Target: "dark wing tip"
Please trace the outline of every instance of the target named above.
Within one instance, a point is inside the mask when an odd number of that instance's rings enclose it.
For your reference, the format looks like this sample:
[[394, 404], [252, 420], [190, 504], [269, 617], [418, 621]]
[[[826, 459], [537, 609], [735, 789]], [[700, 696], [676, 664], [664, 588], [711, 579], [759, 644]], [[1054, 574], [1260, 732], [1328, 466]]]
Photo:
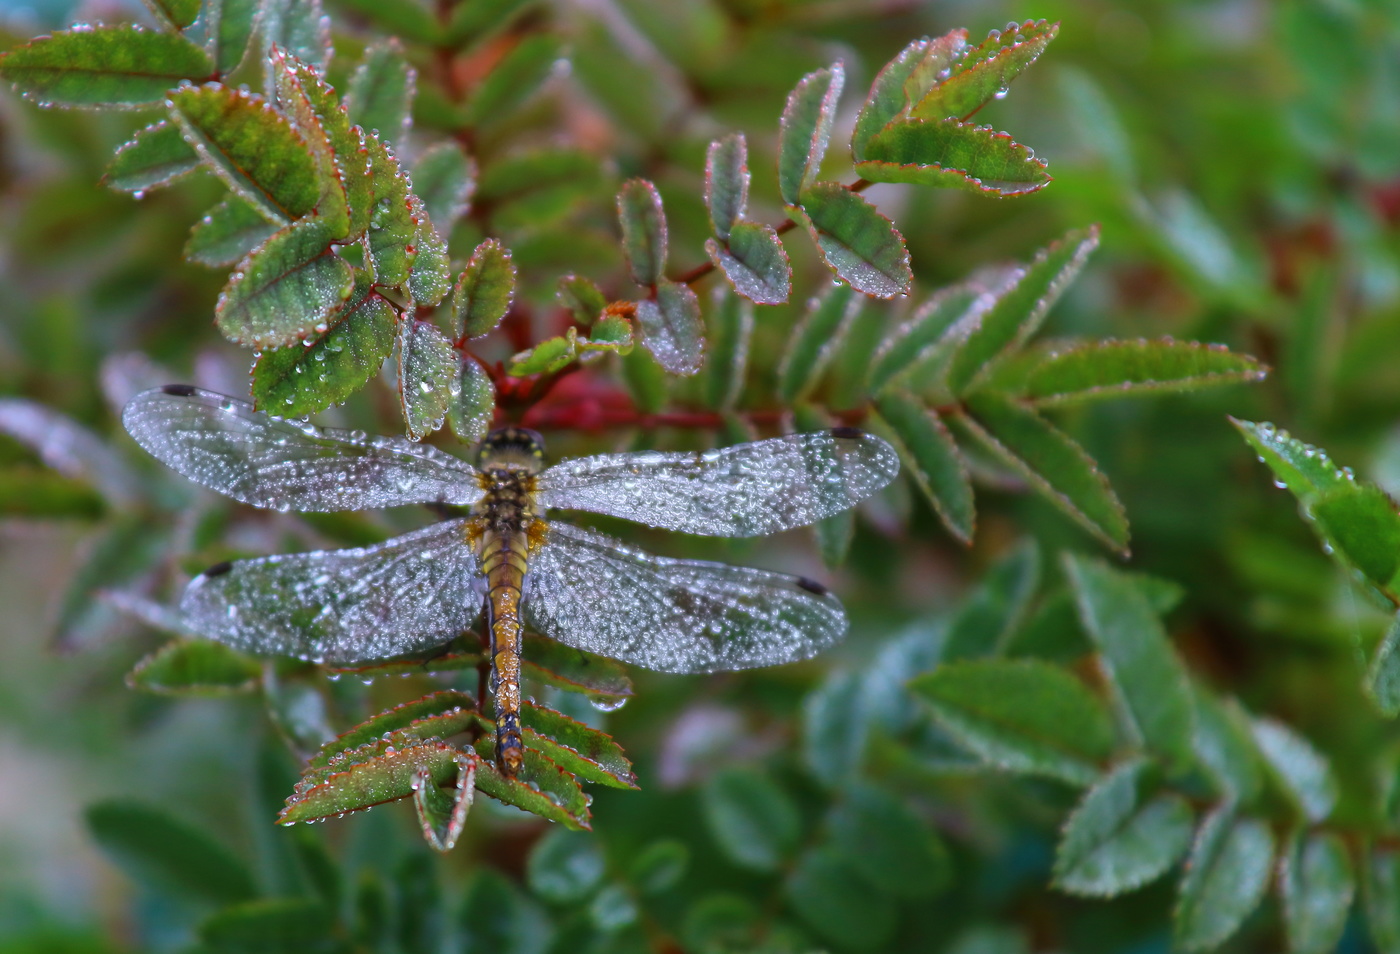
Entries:
[[839, 426], [829, 429], [832, 436], [839, 439], [848, 439], [857, 440], [865, 437], [866, 433], [858, 428], [846, 426]]
[[802, 589], [819, 596], [826, 596], [830, 594], [830, 590], [821, 584], [806, 577], [798, 576], [795, 580], [797, 586]]
[[197, 393], [197, 389], [191, 385], [181, 384], [166, 384], [159, 389], [164, 393], [170, 395], [182, 397], [189, 397], [193, 396]]
[[229, 572], [233, 566], [232, 562], [228, 561], [222, 561], [206, 569], [202, 575], [207, 578], [217, 577]]

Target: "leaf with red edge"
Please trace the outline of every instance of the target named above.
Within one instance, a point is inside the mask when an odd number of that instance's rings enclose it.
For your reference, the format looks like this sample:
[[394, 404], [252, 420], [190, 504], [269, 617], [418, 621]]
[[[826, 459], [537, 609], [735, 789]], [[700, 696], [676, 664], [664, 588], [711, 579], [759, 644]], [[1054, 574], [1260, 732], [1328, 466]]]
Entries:
[[470, 355], [462, 354], [459, 358], [459, 368], [451, 388], [451, 396], [447, 416], [448, 423], [454, 434], [464, 443], [476, 444], [489, 432], [494, 421], [496, 402], [496, 392], [490, 375], [478, 360]]
[[167, 184], [199, 167], [200, 158], [197, 152], [186, 143], [177, 126], [162, 120], [138, 131], [131, 140], [118, 149], [104, 176], [104, 182], [113, 189], [138, 193]]
[[577, 330], [571, 326], [565, 335], [552, 337], [539, 342], [532, 347], [513, 356], [507, 364], [507, 371], [511, 376], [518, 377], [540, 374], [549, 374], [561, 370], [577, 357]]
[[202, 7], [198, 23], [205, 37], [205, 45], [222, 75], [228, 75], [238, 68], [245, 58], [250, 43], [259, 6], [258, 0], [203, 0]]
[[517, 777], [511, 778], [500, 772], [494, 761], [494, 734], [477, 740], [476, 750], [482, 761], [478, 767], [476, 782], [479, 791], [491, 797], [575, 830], [591, 830], [591, 814], [588, 807], [588, 801], [575, 776], [536, 750], [526, 747], [524, 762]]
[[455, 318], [456, 333], [459, 337], [468, 338], [485, 335], [498, 325], [509, 309], [515, 292], [516, 272], [510, 252], [496, 239], [488, 239], [477, 246], [453, 289], [451, 308]]
[[256, 208], [237, 196], [231, 195], [211, 209], [192, 229], [184, 250], [185, 257], [190, 261], [216, 268], [230, 267], [260, 246], [279, 230], [279, 226], [271, 222]]
[[908, 253], [903, 238], [890, 221], [859, 195], [839, 183], [818, 182], [801, 195], [795, 210], [805, 222], [823, 260], [837, 276], [857, 290], [876, 298], [890, 298], [907, 293], [912, 282]]
[[966, 460], [939, 415], [905, 392], [886, 392], [877, 399], [876, 406], [880, 416], [894, 433], [896, 445], [906, 465], [905, 469], [923, 491], [949, 532], [962, 543], [970, 545], [975, 529], [975, 511], [973, 490]]
[[624, 316], [609, 313], [592, 325], [588, 337], [579, 336], [577, 344], [580, 355], [592, 352], [613, 352], [622, 355], [630, 354], [633, 348], [634, 335], [631, 322]]
[[729, 231], [728, 240], [722, 243], [715, 239], [707, 239], [705, 246], [711, 260], [724, 274], [733, 289], [740, 295], [758, 304], [780, 304], [787, 301], [791, 290], [791, 270], [787, 254], [774, 228], [768, 224], [736, 222]]
[[714, 233], [722, 241], [728, 240], [733, 226], [744, 218], [747, 203], [750, 174], [747, 163], [746, 140], [742, 133], [736, 133], [711, 143], [707, 152], [705, 188], [705, 201]]
[[585, 277], [570, 274], [561, 277], [557, 282], [556, 297], [562, 306], [569, 310], [575, 322], [585, 327], [589, 327], [603, 315], [608, 305], [608, 299], [595, 283]]
[[389, 286], [399, 286], [408, 280], [412, 265], [410, 249], [419, 230], [413, 214], [409, 184], [392, 149], [372, 133], [366, 136], [374, 199], [371, 213], [368, 240], [369, 255], [378, 283]]
[[266, 89], [271, 90], [275, 87], [275, 63], [265, 54], [274, 48], [285, 51], [302, 62], [324, 70], [331, 58], [333, 50], [331, 39], [329, 18], [324, 15], [321, 0], [260, 0], [256, 26], [263, 45], [264, 57], [264, 81]]
[[524, 639], [523, 665], [527, 674], [550, 685], [599, 697], [601, 705], [606, 699], [621, 700], [633, 695], [633, 687], [625, 666], [617, 661], [566, 646], [546, 637], [527, 635]]
[[[274, 79], [273, 100], [290, 118], [313, 158], [320, 195], [316, 204], [316, 212], [336, 238], [347, 238], [350, 232], [349, 198], [347, 194], [345, 177], [336, 155], [336, 147], [306, 87], [319, 81], [309, 68], [278, 50], [274, 50], [270, 67]], [[357, 201], [364, 202], [366, 196], [356, 195]], [[341, 146], [351, 145], [340, 139]], [[363, 186], [363, 176], [359, 184]]]
[[411, 125], [411, 109], [416, 87], [416, 71], [409, 65], [400, 42], [394, 36], [369, 46], [351, 79], [344, 101], [351, 121], [367, 131], [378, 133], [382, 140], [403, 144]]
[[433, 779], [431, 769], [425, 767], [417, 770], [413, 782], [413, 799], [422, 832], [430, 847], [439, 852], [448, 852], [454, 847], [464, 829], [466, 818], [474, 799], [476, 774], [481, 759], [466, 752], [459, 757], [457, 778], [451, 787], [440, 786]]
[[661, 199], [654, 185], [645, 179], [632, 179], [624, 183], [617, 197], [617, 208], [622, 232], [623, 250], [631, 274], [637, 285], [654, 286], [664, 280], [664, 270], [667, 258], [667, 227]]
[[945, 117], [966, 118], [992, 100], [1001, 98], [1012, 80], [1036, 61], [1057, 34], [1059, 24], [1040, 20], [1008, 25], [1005, 31], [991, 31], [985, 42], [961, 55], [948, 77], [936, 85], [912, 108], [911, 115], [916, 118], [940, 119]]
[[365, 755], [363, 761], [349, 762], [339, 771], [310, 770], [297, 785], [278, 818], [279, 823], [284, 825], [336, 816], [411, 796], [415, 782], [424, 771], [434, 784], [445, 784], [455, 778], [463, 752], [440, 741], [428, 741], [402, 748], [393, 748], [384, 743]]
[[1040, 406], [1061, 405], [1158, 392], [1181, 392], [1219, 385], [1262, 380], [1268, 370], [1255, 358], [1228, 350], [1223, 346], [1163, 339], [1155, 341], [1140, 339], [1089, 342], [1051, 351], [1031, 369], [1026, 378], [1026, 396]]
[[43, 105], [90, 108], [138, 108], [158, 105], [166, 99], [168, 91], [182, 82], [210, 80], [215, 69], [206, 52], [180, 35], [154, 32], [135, 27], [74, 28], [39, 38], [0, 56], [0, 77], [14, 84], [21, 93]]
[[636, 303], [636, 319], [643, 333], [643, 342], [660, 365], [672, 374], [691, 375], [698, 372], [704, 361], [704, 330], [697, 296], [688, 286], [663, 280], [656, 288], [656, 298]]
[[451, 269], [446, 243], [438, 234], [421, 199], [416, 195], [409, 195], [409, 213], [414, 225], [413, 241], [408, 249], [410, 272], [406, 287], [414, 302], [420, 305], [438, 305], [453, 287]]
[[858, 115], [851, 143], [852, 156], [857, 162], [865, 158], [865, 148], [870, 138], [895, 119], [907, 115], [912, 103], [921, 100], [941, 72], [951, 67], [966, 47], [967, 30], [958, 29], [935, 39], [925, 38], [913, 41], [896, 57], [884, 66], [876, 76], [865, 104]]
[[844, 83], [844, 67], [839, 61], [830, 67], [807, 74], [789, 95], [780, 121], [778, 170], [780, 196], [786, 204], [796, 204], [799, 196], [815, 183], [821, 162], [827, 149], [838, 102]]
[[527, 745], [538, 748], [554, 762], [584, 779], [613, 787], [634, 789], [638, 787], [631, 763], [612, 737], [554, 710], [526, 702], [522, 708], [522, 724]]
[[1031, 150], [988, 126], [977, 126], [954, 119], [935, 120], [912, 119], [893, 122], [867, 141], [863, 160], [856, 164], [856, 172], [865, 179], [875, 182], [907, 183], [954, 188], [997, 196], [1019, 195], [1039, 190], [1051, 181], [1045, 162], [1035, 158]]
[[457, 353], [450, 342], [432, 322], [414, 319], [400, 322], [398, 337], [398, 383], [407, 436], [414, 440], [418, 440], [442, 426], [451, 398], [451, 386], [458, 367]]
[[368, 744], [381, 742], [386, 734], [392, 733], [400, 740], [414, 742], [448, 738], [461, 732], [474, 723], [476, 702], [469, 693], [456, 690], [443, 690], [394, 707], [379, 713], [328, 742], [308, 762], [307, 769], [331, 766], [336, 757]]

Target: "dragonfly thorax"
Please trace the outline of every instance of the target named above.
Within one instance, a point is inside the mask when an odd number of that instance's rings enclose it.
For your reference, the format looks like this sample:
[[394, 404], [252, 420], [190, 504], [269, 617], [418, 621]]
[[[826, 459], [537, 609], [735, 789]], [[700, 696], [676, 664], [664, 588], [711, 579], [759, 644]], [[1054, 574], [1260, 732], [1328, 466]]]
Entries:
[[543, 439], [539, 433], [531, 429], [513, 426], [492, 430], [482, 441], [478, 449], [478, 467], [484, 472], [502, 468], [521, 469], [533, 475], [543, 470], [545, 459]]

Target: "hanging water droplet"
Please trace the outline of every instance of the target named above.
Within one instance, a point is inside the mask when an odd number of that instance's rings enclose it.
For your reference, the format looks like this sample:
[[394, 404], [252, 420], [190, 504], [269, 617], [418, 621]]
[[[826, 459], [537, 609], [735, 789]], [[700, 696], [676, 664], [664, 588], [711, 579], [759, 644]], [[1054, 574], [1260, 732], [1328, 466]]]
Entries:
[[993, 94], [993, 98], [997, 100], [1002, 100], [1009, 94], [1009, 88], [1004, 86], [997, 89]]
[[612, 696], [594, 695], [589, 697], [589, 703], [596, 709], [603, 712], [614, 712], [624, 707], [627, 702], [627, 697], [623, 696]]

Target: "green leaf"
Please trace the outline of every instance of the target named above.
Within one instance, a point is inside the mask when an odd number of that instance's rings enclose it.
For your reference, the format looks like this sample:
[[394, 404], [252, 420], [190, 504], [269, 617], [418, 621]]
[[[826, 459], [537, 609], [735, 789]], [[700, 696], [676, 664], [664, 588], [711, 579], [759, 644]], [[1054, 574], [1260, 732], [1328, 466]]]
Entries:
[[734, 290], [744, 297], [759, 304], [780, 304], [787, 301], [791, 291], [791, 270], [787, 254], [775, 230], [767, 224], [739, 222], [732, 225], [726, 243], [707, 238], [705, 246], [710, 259], [723, 273]]
[[332, 55], [330, 20], [323, 13], [321, 0], [260, 0], [257, 30], [264, 49], [264, 87], [271, 92], [275, 87], [276, 62], [269, 54], [275, 47], [307, 65], [319, 68], [323, 72]]
[[575, 322], [584, 327], [589, 327], [603, 315], [609, 301], [595, 283], [584, 277], [571, 274], [560, 277], [556, 287], [556, 297], [560, 304], [569, 311]]
[[457, 374], [450, 389], [450, 400], [447, 412], [447, 421], [453, 432], [462, 442], [472, 446], [485, 437], [494, 422], [496, 402], [495, 388], [490, 375], [480, 362], [471, 356], [463, 354], [460, 358]]
[[1279, 879], [1285, 929], [1291, 954], [1329, 954], [1341, 939], [1355, 895], [1355, 882], [1351, 867], [1351, 858], [1345, 842], [1338, 834], [1319, 832], [1295, 837], [1282, 856]]
[[1400, 950], [1400, 852], [1393, 848], [1372, 844], [1366, 854], [1362, 870], [1364, 903], [1371, 937], [1379, 954], [1397, 954]]
[[862, 302], [848, 285], [837, 285], [828, 288], [822, 296], [811, 300], [804, 315], [789, 335], [787, 347], [779, 364], [777, 390], [782, 402], [790, 405], [803, 400], [811, 394], [860, 311]]
[[454, 287], [446, 243], [438, 234], [421, 200], [415, 195], [409, 198], [409, 209], [414, 225], [413, 241], [409, 251], [410, 272], [407, 288], [413, 301], [420, 305], [438, 305]]
[[1132, 578], [1098, 560], [1066, 553], [1062, 563], [1074, 593], [1084, 628], [1099, 651], [1103, 668], [1147, 749], [1164, 757], [1174, 771], [1185, 772], [1194, 764], [1193, 742], [1195, 711], [1187, 673], [1156, 613]]
[[[338, 135], [334, 144], [326, 123], [334, 127], [345, 124], [343, 116], [335, 115], [324, 121], [308, 89], [319, 85], [319, 80], [309, 67], [279, 50], [272, 50], [269, 67], [274, 78], [273, 101], [291, 120], [312, 157], [319, 191], [316, 207], [317, 215], [336, 238], [348, 238], [351, 224], [344, 166], [336, 156], [336, 144], [352, 149], [361, 144], [360, 140], [348, 141], [348, 136]], [[365, 195], [357, 193], [354, 200], [360, 203], [368, 201]], [[357, 185], [364, 186], [365, 176], [356, 176]], [[362, 161], [358, 150], [351, 155]], [[329, 113], [333, 106], [323, 110]]]
[[213, 839], [203, 830], [152, 806], [128, 800], [107, 800], [89, 806], [84, 813], [88, 829], [100, 848], [115, 862], [134, 877], [164, 891], [214, 904], [226, 904], [251, 898], [257, 893], [253, 878], [247, 867], [220, 842]]
[[242, 62], [247, 52], [254, 28], [254, 23], [259, 7], [259, 0], [203, 0], [198, 26], [202, 28], [206, 46], [221, 76], [235, 71]]
[[373, 291], [362, 275], [351, 295], [328, 319], [328, 332], [304, 344], [294, 344], [261, 353], [253, 367], [252, 396], [256, 407], [281, 416], [304, 416], [343, 402], [375, 376], [393, 349], [399, 318], [397, 310], [385, 299]]
[[642, 341], [659, 364], [668, 372], [678, 375], [692, 375], [700, 370], [705, 356], [704, 328], [697, 296], [688, 286], [662, 280], [655, 288], [655, 298], [636, 303], [636, 320], [643, 334]]
[[1392, 620], [1381, 642], [1376, 649], [1367, 673], [1366, 690], [1380, 712], [1388, 718], [1400, 715], [1400, 614], [1397, 614]]
[[999, 31], [993, 30], [982, 44], [964, 53], [953, 67], [950, 75], [931, 89], [912, 109], [911, 115], [918, 118], [967, 117], [992, 100], [1002, 98], [1012, 80], [1035, 61], [1057, 34], [1059, 25], [1041, 21], [1027, 21], [1013, 30]]
[[1143, 779], [1148, 763], [1138, 760], [1123, 764], [1103, 776], [1085, 795], [1064, 826], [1055, 862], [1055, 885], [1070, 894], [1094, 897], [1111, 897], [1137, 889], [1161, 876], [1186, 853], [1191, 844], [1195, 816], [1186, 800], [1174, 794], [1151, 795]]
[[560, 370], [575, 360], [578, 355], [577, 346], [577, 331], [571, 327], [566, 335], [549, 338], [542, 341], [530, 348], [513, 356], [507, 364], [507, 373], [514, 377], [543, 374], [550, 374]]
[[[815, 522], [812, 526], [823, 562], [828, 568], [836, 568], [845, 563], [854, 537], [856, 509], [849, 508]], [[793, 408], [793, 422], [797, 433], [803, 433], [831, 428], [835, 423], [827, 414], [809, 404], [799, 404]]]
[[613, 352], [622, 355], [630, 354], [633, 349], [633, 331], [631, 322], [621, 315], [611, 314], [600, 318], [590, 330], [590, 336], [578, 338], [578, 349], [581, 355], [593, 352]]
[[415, 93], [416, 71], [409, 65], [400, 42], [393, 36], [367, 48], [350, 81], [344, 100], [350, 122], [378, 135], [386, 142], [403, 144], [411, 125], [411, 108]]
[[137, 108], [158, 105], [165, 101], [168, 91], [183, 81], [198, 82], [213, 78], [214, 67], [204, 51], [180, 35], [148, 31], [135, 27], [98, 27], [61, 31], [35, 40], [0, 56], [0, 76], [41, 105], [94, 108]]
[[[454, 932], [460, 940], [459, 950], [490, 952], [494, 954], [541, 954], [551, 948], [554, 932], [549, 916], [534, 902], [526, 898], [513, 879], [494, 867], [483, 865], [477, 868], [467, 887]], [[403, 949], [392, 944], [388, 949]]]
[[871, 138], [865, 147], [865, 158], [854, 166], [858, 175], [869, 181], [956, 188], [971, 192], [1001, 197], [1020, 195], [1038, 191], [1051, 181], [1045, 161], [1035, 158], [1032, 150], [988, 126], [976, 126], [953, 119], [935, 120], [912, 119], [896, 121]]
[[1231, 352], [1223, 346], [1163, 339], [1156, 341], [1141, 340], [1133, 341], [1103, 340], [1051, 351], [1033, 367], [1026, 378], [1025, 394], [1039, 406], [1060, 405], [1158, 392], [1182, 392], [1225, 384], [1263, 380], [1268, 372], [1255, 358]]
[[302, 135], [293, 128], [289, 120], [262, 98], [248, 92], [216, 84], [182, 88], [169, 95], [170, 112], [188, 142], [230, 189], [260, 209], [270, 220], [289, 222], [310, 214], [320, 201], [321, 191], [315, 161]]
[[410, 797], [420, 771], [426, 771], [433, 784], [447, 784], [453, 780], [459, 770], [460, 751], [435, 739], [399, 748], [382, 741], [361, 748], [342, 761], [321, 770], [313, 769], [298, 783], [278, 819], [279, 824], [289, 825], [301, 821], [310, 821], [359, 810], [387, 802]]
[[398, 328], [398, 382], [401, 406], [409, 439], [418, 440], [441, 427], [451, 402], [451, 388], [459, 367], [458, 355], [450, 340], [431, 322], [414, 319], [400, 322]]
[[371, 745], [373, 754], [383, 753], [382, 743], [388, 741], [386, 736], [393, 734], [397, 743], [413, 743], [447, 738], [462, 732], [475, 723], [476, 702], [470, 694], [457, 690], [443, 690], [399, 705], [379, 713], [326, 743], [307, 763], [306, 775], [311, 775], [313, 769], [333, 769], [340, 762], [361, 760], [355, 751]]
[[652, 842], [635, 854], [629, 863], [627, 877], [641, 895], [650, 896], [662, 895], [678, 884], [690, 866], [690, 849], [680, 840], [664, 838]]
[[553, 686], [587, 694], [598, 699], [600, 705], [619, 704], [633, 693], [633, 687], [625, 666], [617, 661], [568, 647], [552, 639], [528, 635], [524, 639], [523, 665], [527, 674]]
[[899, 116], [907, 115], [912, 103], [921, 98], [939, 74], [951, 67], [966, 47], [966, 30], [956, 30], [936, 39], [925, 38], [913, 41], [895, 58], [885, 65], [876, 76], [865, 104], [858, 115], [851, 143], [852, 157], [858, 162], [866, 158], [865, 150], [871, 138]]
[[747, 163], [747, 147], [743, 133], [735, 133], [711, 143], [707, 151], [705, 189], [705, 201], [714, 235], [722, 241], [728, 241], [734, 225], [743, 220], [746, 211], [750, 174]]
[[183, 30], [194, 22], [200, 12], [201, 0], [145, 0], [146, 6], [161, 23], [175, 30]]
[[1263, 759], [1255, 742], [1250, 718], [1235, 699], [1220, 700], [1195, 684], [1193, 693], [1197, 715], [1194, 748], [1199, 761], [1221, 795], [1238, 803], [1248, 803], [1257, 798], [1263, 786]]
[[776, 871], [796, 848], [801, 832], [801, 820], [798, 808], [785, 791], [765, 774], [755, 769], [730, 768], [713, 775], [702, 790], [702, 810], [711, 833], [721, 850], [728, 859], [741, 867], [764, 872]]
[[353, 268], [330, 248], [334, 237], [318, 219], [311, 218], [293, 223], [276, 233], [241, 262], [221, 292], [215, 311], [215, 322], [226, 337], [251, 348], [273, 348], [291, 344], [328, 331], [330, 318], [353, 293], [355, 285]]
[[850, 950], [881, 950], [894, 936], [897, 918], [895, 905], [888, 893], [868, 891], [849, 857], [830, 849], [819, 848], [805, 853], [785, 882], [785, 890], [791, 906], [818, 934]]
[[392, 149], [375, 135], [369, 134], [366, 138], [374, 201], [370, 215], [368, 241], [370, 259], [379, 285], [401, 286], [410, 276], [412, 262], [409, 250], [419, 234], [418, 224], [415, 220], [409, 184]]
[[839, 61], [830, 67], [807, 74], [789, 95], [780, 122], [778, 170], [780, 197], [789, 205], [800, 203], [799, 197], [815, 182], [828, 145], [837, 105], [844, 83], [844, 67]]
[[602, 884], [606, 873], [606, 861], [596, 838], [562, 829], [554, 829], [540, 839], [531, 852], [526, 867], [526, 881], [532, 891], [546, 901], [561, 905], [575, 904], [586, 900], [594, 894]]
[[868, 883], [881, 893], [902, 898], [926, 898], [947, 889], [952, 881], [952, 862], [943, 842], [929, 825], [899, 799], [883, 790], [867, 784], [857, 784], [845, 793], [844, 799], [837, 804], [828, 821], [831, 842]]
[[1400, 528], [1400, 514], [1395, 503], [1379, 488], [1369, 484], [1321, 495], [1315, 499], [1307, 512], [1325, 539], [1331, 542], [1334, 554], [1342, 558], [1391, 599], [1400, 593]]
[[635, 407], [646, 413], [655, 413], [665, 406], [669, 393], [669, 379], [665, 371], [646, 348], [635, 348], [623, 359], [622, 368], [624, 382]]
[[231, 267], [265, 242], [278, 231], [278, 226], [270, 221], [256, 208], [236, 196], [230, 196], [209, 211], [193, 228], [184, 249], [184, 256], [191, 261], [217, 268]]
[[221, 910], [204, 921], [198, 929], [203, 949], [216, 954], [329, 954], [336, 949], [333, 937], [333, 915], [320, 901], [302, 898], [275, 898], [247, 902]]
[[825, 263], [841, 279], [862, 293], [878, 298], [891, 298], [908, 292], [912, 281], [908, 254], [903, 238], [890, 221], [860, 196], [838, 182], [817, 182], [799, 197], [800, 208], [795, 210], [805, 223]]
[[1041, 575], [1039, 550], [1028, 540], [993, 565], [971, 593], [967, 595], [950, 620], [939, 657], [942, 662], [1004, 655], [1012, 637], [1024, 621]]
[[94, 520], [102, 517], [107, 507], [101, 495], [84, 482], [63, 476], [43, 469], [20, 466], [0, 468], [0, 518], [22, 517], [40, 519], [48, 518]]
[[1034, 660], [969, 660], [944, 665], [910, 682], [910, 688], [931, 705], [938, 721], [958, 742], [990, 764], [1007, 771], [1051, 777], [1075, 785], [1087, 785], [1097, 777], [1096, 763], [1108, 757], [1113, 745], [1113, 727], [1104, 705], [1077, 679], [1057, 666]]
[[661, 199], [654, 185], [645, 179], [631, 179], [624, 183], [617, 197], [617, 207], [622, 233], [623, 251], [634, 281], [641, 286], [655, 286], [664, 280], [664, 272], [667, 256], [667, 228]]
[[509, 310], [515, 291], [516, 271], [509, 252], [497, 239], [488, 239], [477, 246], [453, 289], [451, 304], [457, 335], [466, 338], [482, 336], [494, 329]]
[[459, 759], [459, 770], [454, 784], [448, 789], [433, 783], [430, 772], [420, 768], [414, 779], [413, 800], [421, 831], [430, 847], [439, 852], [449, 852], [456, 844], [464, 828], [468, 812], [474, 799], [476, 767], [479, 760], [463, 754]]
[[1031, 409], [1001, 394], [982, 393], [968, 400], [969, 413], [958, 420], [980, 444], [1022, 476], [1029, 484], [1091, 533], [1120, 554], [1126, 554], [1129, 531], [1123, 508], [1098, 466], [1078, 444]]
[[378, 0], [338, 0], [338, 5], [361, 14], [382, 27], [382, 31], [415, 43], [436, 44], [444, 41], [444, 31], [435, 13], [424, 0], [401, 0], [391, 3], [385, 3]]
[[1270, 423], [1256, 423], [1230, 418], [1231, 422], [1281, 483], [1306, 506], [1324, 494], [1347, 491], [1361, 486], [1348, 468], [1338, 467], [1323, 449], [1306, 444]]
[[1307, 740], [1276, 719], [1254, 719], [1253, 733], [1256, 744], [1272, 774], [1290, 800], [1298, 809], [1306, 820], [1315, 824], [1322, 822], [1329, 816], [1338, 799], [1338, 787], [1327, 761]]
[[753, 308], [751, 304], [719, 287], [714, 293], [709, 325], [709, 350], [704, 379], [704, 402], [706, 407], [716, 410], [730, 410], [736, 405], [743, 391], [746, 375], [750, 343], [754, 324]]
[[1177, 946], [1186, 951], [1206, 950], [1221, 944], [1233, 934], [1258, 904], [1268, 886], [1273, 861], [1274, 839], [1266, 823], [1253, 818], [1237, 819], [1231, 807], [1227, 806], [1213, 812], [1202, 824], [1187, 863], [1175, 913], [1175, 935]]
[[167, 184], [197, 168], [201, 162], [199, 156], [185, 141], [177, 127], [163, 120], [137, 131], [134, 138], [118, 149], [103, 179], [110, 188], [138, 193]]
[[522, 706], [522, 722], [527, 745], [539, 749], [555, 763], [582, 779], [616, 788], [637, 789], [637, 785], [631, 762], [625, 756], [620, 746], [608, 735], [554, 710], [527, 702]]
[[975, 530], [975, 504], [967, 463], [937, 412], [906, 393], [886, 391], [876, 401], [876, 410], [894, 438], [907, 472], [911, 475], [951, 534], [965, 544], [970, 544]]
[[588, 809], [588, 798], [583, 792], [573, 774], [565, 770], [536, 750], [526, 748], [524, 763], [518, 776], [513, 778], [502, 775], [497, 768], [491, 754], [494, 749], [494, 734], [477, 741], [477, 753], [485, 760], [477, 766], [477, 790], [498, 800], [549, 820], [557, 822], [572, 830], [591, 830], [591, 814]]
[[538, 32], [527, 35], [508, 52], [477, 87], [461, 113], [463, 122], [467, 127], [479, 127], [511, 116], [545, 84], [565, 55], [560, 39], [552, 33]]
[[133, 688], [164, 694], [214, 695], [247, 691], [256, 688], [261, 674], [261, 666], [257, 661], [223, 645], [204, 640], [178, 640], [165, 645], [155, 653], [141, 660], [127, 677], [127, 683]]
[[457, 221], [468, 210], [471, 196], [475, 188], [477, 174], [475, 164], [458, 143], [444, 140], [423, 151], [413, 168], [412, 177], [415, 192], [421, 199], [440, 236], [444, 241], [448, 240]]
[[964, 340], [948, 368], [948, 385], [954, 394], [961, 395], [983, 382], [998, 359], [1017, 350], [1038, 331], [1046, 316], [1070, 282], [1075, 278], [1099, 242], [1099, 226], [1092, 226], [1087, 229], [1072, 231], [1037, 254], [1034, 259], [996, 291], [996, 301], [983, 315], [979, 324]]
[[900, 378], [907, 373], [909, 378], [937, 378], [946, 370], [949, 360], [971, 332], [976, 330], [984, 314], [996, 301], [995, 290], [987, 288], [982, 281], [974, 279], [936, 291], [883, 341], [875, 354], [868, 378], [868, 388], [873, 394], [892, 385], [899, 386], [905, 382]]

